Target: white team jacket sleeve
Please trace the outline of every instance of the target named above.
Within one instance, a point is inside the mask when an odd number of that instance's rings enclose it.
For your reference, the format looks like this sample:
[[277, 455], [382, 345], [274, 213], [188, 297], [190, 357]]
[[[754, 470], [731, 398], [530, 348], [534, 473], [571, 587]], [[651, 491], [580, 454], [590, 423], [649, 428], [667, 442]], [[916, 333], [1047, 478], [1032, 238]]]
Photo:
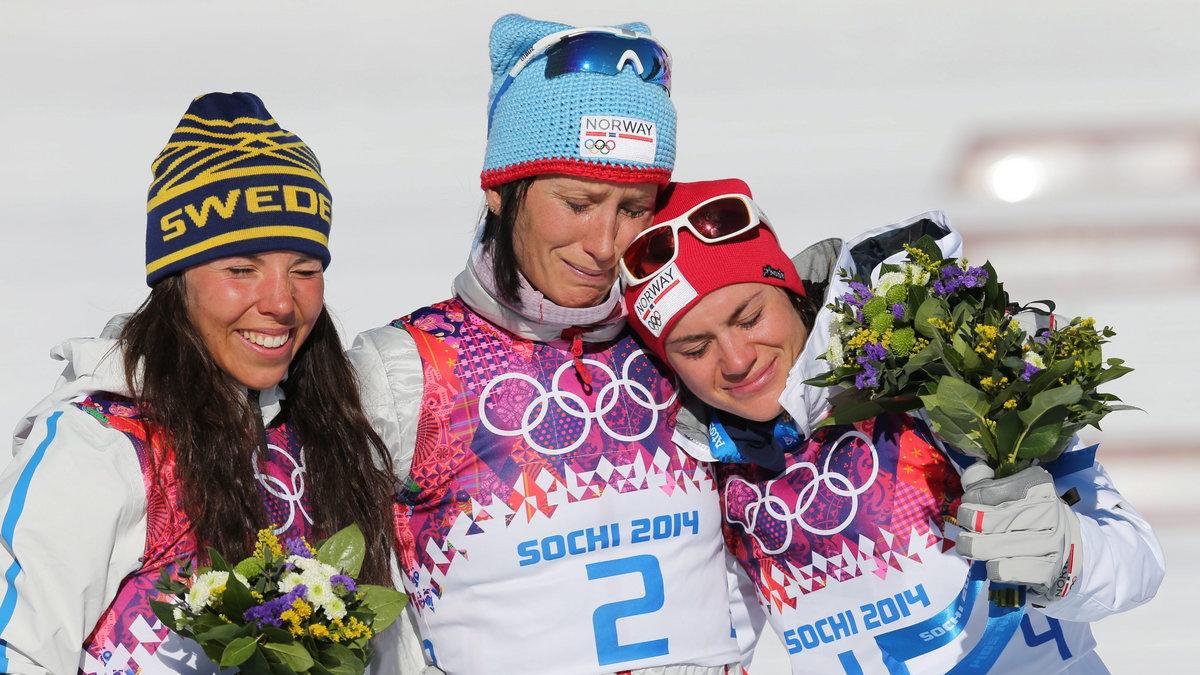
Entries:
[[360, 333], [347, 353], [358, 377], [364, 411], [373, 427], [387, 445], [396, 474], [401, 481], [407, 479], [412, 465], [416, 436], [416, 430], [424, 384], [420, 357], [413, 339], [406, 330], [386, 326]]
[[0, 548], [0, 639], [0, 672], [33, 675], [77, 673], [82, 644], [114, 597], [124, 577], [139, 567], [145, 544], [145, 490], [137, 457], [127, 437], [69, 404], [34, 419], [27, 441], [0, 474], [0, 515], [3, 519]]
[[1109, 475], [1098, 461], [1089, 466], [1055, 479], [1055, 486], [1061, 494], [1075, 487], [1081, 500], [1072, 507], [1079, 518], [1083, 548], [1083, 566], [1075, 587], [1066, 597], [1051, 603], [1041, 611], [1045, 614], [1064, 620], [1088, 622], [1141, 605], [1154, 597], [1165, 574], [1165, 562], [1162, 549], [1150, 525], [1115, 488]]

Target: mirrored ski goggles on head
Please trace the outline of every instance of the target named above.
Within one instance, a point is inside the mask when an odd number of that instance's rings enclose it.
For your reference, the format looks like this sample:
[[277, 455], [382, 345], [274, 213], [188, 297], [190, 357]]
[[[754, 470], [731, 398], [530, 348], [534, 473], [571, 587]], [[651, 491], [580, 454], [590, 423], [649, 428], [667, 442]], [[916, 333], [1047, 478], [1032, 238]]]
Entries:
[[530, 62], [543, 55], [547, 58], [545, 77], [551, 78], [568, 73], [581, 72], [595, 72], [613, 75], [620, 73], [626, 66], [632, 65], [642, 80], [662, 86], [670, 94], [670, 55], [664, 46], [650, 35], [625, 29], [608, 27], [570, 29], [550, 34], [537, 42], [526, 51], [509, 72], [489, 105], [488, 126], [490, 130], [495, 109], [500, 99], [516, 77]]
[[761, 225], [773, 231], [764, 213], [753, 200], [741, 194], [728, 194], [711, 198], [694, 207], [685, 214], [647, 229], [636, 237], [621, 258], [621, 270], [626, 283], [631, 286], [646, 282], [677, 259], [679, 250], [678, 231], [686, 227], [701, 241], [707, 244], [719, 243], [742, 235]]

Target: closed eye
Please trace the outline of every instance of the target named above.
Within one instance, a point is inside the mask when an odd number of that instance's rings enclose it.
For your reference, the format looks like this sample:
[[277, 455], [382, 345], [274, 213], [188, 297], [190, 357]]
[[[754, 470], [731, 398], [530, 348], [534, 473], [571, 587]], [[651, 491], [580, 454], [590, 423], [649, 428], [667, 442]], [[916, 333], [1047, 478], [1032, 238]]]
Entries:
[[742, 321], [738, 322], [738, 326], [745, 329], [753, 328], [760, 320], [762, 315], [761, 309], [760, 311], [756, 312], [750, 317]]

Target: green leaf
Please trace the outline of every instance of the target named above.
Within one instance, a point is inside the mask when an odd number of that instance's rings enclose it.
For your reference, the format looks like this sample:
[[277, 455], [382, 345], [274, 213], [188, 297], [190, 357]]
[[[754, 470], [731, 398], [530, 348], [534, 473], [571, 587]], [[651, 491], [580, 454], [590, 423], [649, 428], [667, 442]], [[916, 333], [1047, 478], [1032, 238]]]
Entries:
[[335, 668], [330, 669], [331, 675], [363, 675], [366, 665], [364, 661], [355, 657], [351, 657]]
[[943, 259], [943, 253], [933, 238], [928, 235], [923, 235], [909, 245], [914, 248], [918, 249], [930, 257], [932, 260], [937, 261]]
[[946, 442], [963, 449], [974, 449], [990, 456], [995, 456], [995, 442], [984, 421], [989, 407], [987, 400], [982, 392], [956, 378], [946, 376], [938, 380], [936, 393], [920, 396], [935, 430]]
[[1030, 460], [1043, 458], [1050, 454], [1058, 444], [1063, 427], [1063, 423], [1068, 413], [1066, 407], [1052, 409], [1041, 415], [1025, 434], [1016, 453], [1017, 458]]
[[996, 428], [996, 436], [997, 456], [1002, 457], [1008, 457], [1015, 454], [1020, 440], [1020, 436], [1025, 427], [1018, 414], [1015, 410], [1009, 410], [998, 416]]
[[1061, 406], [1065, 407], [1078, 402], [1082, 396], [1082, 389], [1077, 385], [1072, 384], [1045, 390], [1033, 396], [1027, 409], [1023, 410], [1018, 414], [1028, 427], [1034, 425], [1042, 415], [1053, 408]]
[[[270, 665], [270, 675], [298, 675], [295, 670], [285, 663], [279, 662], [272, 662]], [[303, 672], [312, 673], [311, 669]], [[314, 663], [313, 666], [318, 665]]]
[[165, 626], [174, 631], [178, 632], [180, 628], [175, 619], [174, 614], [174, 604], [157, 600], [150, 600], [151, 609], [154, 614]]
[[211, 564], [211, 569], [217, 571], [224, 571], [228, 572], [232, 571], [232, 567], [220, 553], [215, 549], [211, 547], [207, 548]]
[[400, 615], [408, 600], [408, 596], [400, 591], [377, 585], [363, 584], [358, 586], [358, 590], [364, 594], [364, 603], [375, 615], [371, 625], [372, 630], [376, 633], [382, 632], [386, 628]]
[[221, 596], [221, 602], [226, 615], [240, 619], [246, 610], [254, 606], [256, 602], [249, 590], [232, 572], [226, 581], [225, 590]]
[[930, 324], [929, 319], [936, 318], [946, 321], [949, 316], [942, 301], [934, 297], [929, 297], [918, 306], [913, 323], [914, 330], [919, 334], [931, 340], [941, 340], [940, 331]]
[[961, 368], [968, 371], [977, 369], [982, 366], [982, 362], [978, 354], [970, 344], [964, 339], [960, 333], [956, 333], [953, 337], [952, 344], [954, 351], [958, 354], [961, 359]]
[[353, 524], [340, 530], [323, 542], [317, 552], [316, 559], [321, 562], [334, 566], [346, 574], [355, 576], [359, 574], [365, 553], [365, 539], [357, 524]]
[[192, 629], [197, 635], [207, 631], [226, 624], [220, 617], [210, 612], [201, 612], [192, 625]]
[[221, 642], [234, 641], [242, 631], [242, 626], [234, 624], [224, 624], [205, 631], [197, 636], [198, 642]]
[[[332, 671], [320, 662], [314, 662], [314, 663], [309, 670], [310, 675], [332, 675]], [[319, 655], [322, 658], [324, 658], [324, 649]]]
[[267, 643], [261, 646], [270, 654], [278, 657], [280, 661], [296, 672], [303, 672], [309, 670], [315, 661], [302, 645], [294, 643], [288, 644]]
[[903, 371], [910, 374], [913, 373], [936, 360], [938, 357], [938, 352], [934, 346], [930, 344], [921, 349], [918, 353], [912, 356], [903, 367]]
[[329, 668], [335, 667], [344, 661], [348, 659], [354, 658], [354, 653], [346, 647], [340, 644], [333, 643], [324, 646], [317, 656], [322, 665]]
[[284, 644], [289, 644], [296, 641], [289, 631], [270, 625], [262, 625], [259, 629], [262, 633], [270, 642]]
[[248, 659], [238, 667], [238, 672], [242, 675], [272, 675], [271, 666], [261, 649], [256, 649]]
[[1101, 372], [1095, 379], [1094, 384], [1098, 386], [1109, 381], [1119, 378], [1133, 371], [1135, 369], [1121, 365], [1121, 360], [1117, 359], [1111, 359], [1107, 362], [1111, 365]]
[[226, 668], [239, 665], [248, 660], [258, 647], [258, 644], [254, 638], [250, 637], [242, 637], [231, 641], [224, 649], [220, 658], [219, 664], [222, 668]]

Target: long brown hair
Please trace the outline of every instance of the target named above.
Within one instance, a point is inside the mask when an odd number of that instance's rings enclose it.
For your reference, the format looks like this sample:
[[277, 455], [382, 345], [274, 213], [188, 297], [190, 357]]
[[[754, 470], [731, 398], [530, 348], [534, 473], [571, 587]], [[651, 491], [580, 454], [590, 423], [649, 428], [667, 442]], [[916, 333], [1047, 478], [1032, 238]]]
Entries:
[[[219, 367], [188, 317], [183, 275], [177, 274], [159, 281], [139, 309], [130, 317], [121, 335], [127, 384], [151, 433], [160, 433], [173, 450], [182, 508], [190, 519], [200, 552], [210, 545], [227, 555], [250, 554], [257, 530], [269, 526], [252, 471], [258, 444], [257, 419], [244, 387]], [[356, 522], [364, 533], [367, 546], [361, 580], [391, 586], [393, 476], [388, 452], [363, 413], [356, 380], [327, 309], [323, 308], [314, 328], [292, 363], [284, 387], [284, 419], [293, 425], [303, 443], [315, 535], [320, 538]]]

